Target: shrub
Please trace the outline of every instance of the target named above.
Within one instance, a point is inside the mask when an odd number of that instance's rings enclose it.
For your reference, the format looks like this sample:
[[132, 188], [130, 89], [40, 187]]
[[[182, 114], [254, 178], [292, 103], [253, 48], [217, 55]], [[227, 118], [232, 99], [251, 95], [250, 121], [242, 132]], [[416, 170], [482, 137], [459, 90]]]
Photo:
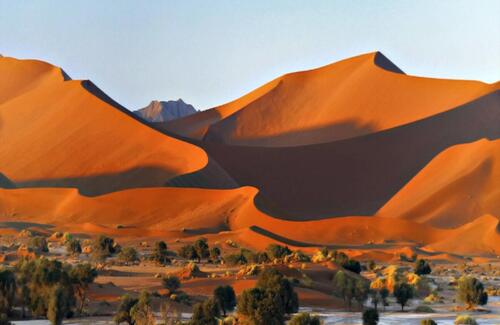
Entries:
[[289, 325], [320, 325], [321, 323], [320, 319], [316, 316], [312, 316], [308, 313], [300, 313], [293, 316], [289, 323]]
[[197, 259], [198, 257], [195, 247], [192, 245], [188, 244], [183, 246], [178, 250], [178, 255], [186, 259], [191, 260]]
[[132, 308], [137, 304], [138, 300], [138, 299], [133, 298], [128, 294], [126, 294], [121, 297], [121, 301], [118, 307], [118, 308], [117, 312], [113, 318], [113, 321], [117, 324], [124, 322], [128, 324], [133, 324], [133, 321], [131, 313]]
[[246, 317], [251, 325], [280, 325], [284, 323], [284, 315], [285, 313], [281, 304], [279, 297], [271, 292], [271, 291], [260, 288], [253, 288], [244, 290], [238, 300], [238, 305], [237, 307], [238, 313]]
[[147, 291], [143, 290], [140, 295], [138, 300], [136, 304], [134, 304], [130, 311], [130, 315], [134, 323], [138, 325], [156, 325], [155, 318], [151, 306], [151, 299], [150, 295]]
[[358, 261], [350, 259], [348, 261], [343, 264], [341, 264], [344, 269], [351, 271], [358, 274], [361, 272], [361, 265]]
[[476, 278], [467, 276], [462, 276], [458, 281], [457, 299], [462, 302], [466, 304], [469, 309], [477, 305], [483, 305], [487, 304], [488, 299], [488, 295], [484, 290], [483, 284]]
[[415, 312], [418, 313], [432, 313], [436, 312], [429, 306], [424, 305], [420, 305], [416, 307]]
[[138, 252], [132, 247], [124, 247], [120, 252], [118, 255], [118, 259], [123, 262], [126, 263], [132, 263], [139, 260]]
[[430, 319], [425, 319], [420, 321], [420, 325], [437, 325], [437, 324], [434, 320]]
[[454, 323], [454, 324], [459, 325], [457, 324], [476, 325], [478, 324], [471, 316], [467, 315], [458, 315], [455, 320]]
[[62, 324], [62, 321], [67, 312], [67, 306], [65, 301], [64, 290], [60, 286], [56, 286], [50, 296], [47, 313], [47, 317], [49, 321], [50, 321], [52, 325], [58, 325]]
[[379, 320], [379, 314], [377, 310], [373, 308], [367, 308], [363, 313], [362, 317], [363, 319], [363, 325], [377, 325]]
[[274, 269], [265, 269], [260, 275], [257, 282], [256, 287], [258, 287], [270, 291], [274, 295], [278, 296], [281, 302], [283, 310], [287, 314], [294, 313], [298, 311], [299, 302], [298, 300], [298, 296], [295, 292], [290, 281], [286, 278], [278, 271]]
[[247, 260], [244, 255], [240, 253], [233, 254], [227, 255], [223, 257], [224, 262], [230, 265], [238, 265], [247, 264], [248, 261]]
[[210, 250], [210, 258], [214, 261], [215, 261], [219, 260], [221, 253], [221, 251], [219, 247], [212, 247]]
[[69, 274], [71, 281], [75, 288], [76, 295], [80, 303], [78, 309], [79, 313], [82, 313], [85, 305], [87, 294], [88, 289], [90, 284], [93, 283], [98, 274], [97, 272], [90, 264], [86, 263], [87, 264], [78, 264], [71, 269]]
[[225, 286], [220, 286], [215, 289], [213, 293], [214, 299], [223, 315], [226, 316], [227, 311], [233, 311], [236, 304], [236, 296], [234, 290], [231, 286], [227, 285]]
[[171, 294], [178, 290], [180, 288], [181, 284], [181, 283], [178, 277], [174, 275], [167, 275], [162, 278], [162, 283], [163, 287], [169, 291], [169, 294]]
[[193, 245], [194, 249], [195, 249], [198, 260], [199, 262], [202, 259], [208, 258], [210, 255], [209, 250], [209, 246], [206, 238], [201, 238], [197, 240], [196, 240]]
[[115, 243], [113, 238], [108, 237], [101, 235], [93, 242], [92, 249], [92, 258], [97, 261], [104, 261], [108, 257], [118, 252], [119, 246]]
[[418, 259], [415, 265], [415, 269], [414, 273], [418, 275], [424, 275], [429, 274], [431, 273], [431, 269], [430, 265], [426, 260], [422, 259]]

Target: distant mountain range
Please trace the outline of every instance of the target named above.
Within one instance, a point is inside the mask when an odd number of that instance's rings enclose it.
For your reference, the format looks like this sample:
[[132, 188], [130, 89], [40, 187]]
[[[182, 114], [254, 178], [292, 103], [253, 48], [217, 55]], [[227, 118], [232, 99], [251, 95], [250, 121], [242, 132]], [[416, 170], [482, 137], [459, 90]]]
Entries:
[[176, 101], [161, 101], [153, 100], [150, 104], [143, 108], [133, 112], [147, 121], [154, 122], [166, 122], [170, 121], [193, 114], [198, 112], [192, 105], [185, 103], [181, 98]]

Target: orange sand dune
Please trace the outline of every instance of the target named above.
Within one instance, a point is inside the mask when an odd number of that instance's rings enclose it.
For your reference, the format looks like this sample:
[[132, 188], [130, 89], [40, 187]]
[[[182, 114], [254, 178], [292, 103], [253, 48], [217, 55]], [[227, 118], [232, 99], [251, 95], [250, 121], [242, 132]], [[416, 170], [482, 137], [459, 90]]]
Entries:
[[8, 58], [0, 58], [0, 71], [2, 78], [0, 86], [0, 173], [19, 186], [55, 186], [78, 187], [83, 193], [97, 194], [125, 188], [163, 185], [171, 177], [201, 169], [207, 164], [207, 155], [199, 148], [164, 135], [138, 122], [131, 114], [108, 97], [89, 81], [66, 81], [62, 70], [43, 62]]
[[449, 80], [426, 78], [405, 75], [381, 53], [377, 52], [354, 57], [316, 69], [284, 75], [232, 102], [180, 120], [165, 124], [165, 129], [183, 136], [235, 145], [270, 146], [292, 146], [329, 142], [376, 132], [416, 121], [448, 110], [498, 89], [499, 85], [491, 85], [474, 81]]
[[450, 234], [442, 238], [442, 240], [424, 247], [424, 249], [435, 251], [455, 252], [456, 254], [475, 255], [488, 254], [495, 256], [500, 256], [500, 223], [498, 218], [490, 215], [485, 215], [465, 225], [456, 229]]
[[[232, 233], [237, 241], [257, 249], [264, 249], [269, 244], [275, 242], [282, 243], [311, 252], [314, 247], [327, 246], [345, 250], [353, 255], [369, 250], [375, 250], [396, 253], [409, 246], [419, 246], [426, 245], [426, 249], [441, 252], [473, 254], [493, 253], [500, 249], [498, 245], [498, 234], [491, 222], [476, 222], [472, 228], [463, 227], [449, 230], [435, 228], [431, 226], [397, 218], [367, 217], [352, 217], [332, 218], [314, 221], [289, 221], [273, 218], [258, 210], [253, 203], [257, 190], [249, 187], [232, 190], [217, 190], [174, 188], [156, 188], [127, 190], [94, 197], [81, 196], [75, 189], [51, 189], [47, 188], [0, 190], [0, 220], [6, 224], [13, 221], [18, 222], [49, 224], [59, 229], [80, 233], [109, 233], [115, 236], [140, 237], [144, 236], [174, 238], [181, 236], [199, 236], [206, 233], [223, 238]], [[485, 242], [479, 246], [459, 248], [448, 246], [442, 239], [465, 235], [485, 234]]]
[[443, 228], [454, 228], [474, 220], [477, 216], [489, 213], [498, 216], [500, 215], [500, 140], [488, 141], [483, 139], [472, 143], [453, 146], [441, 153], [435, 158], [394, 196], [377, 214], [378, 216], [402, 218]]

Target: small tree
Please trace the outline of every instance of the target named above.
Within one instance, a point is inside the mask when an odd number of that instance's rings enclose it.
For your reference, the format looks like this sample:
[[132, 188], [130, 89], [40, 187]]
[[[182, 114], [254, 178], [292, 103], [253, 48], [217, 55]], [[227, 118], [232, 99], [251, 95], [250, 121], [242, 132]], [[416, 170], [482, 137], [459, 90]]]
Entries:
[[62, 324], [62, 321], [67, 312], [64, 291], [60, 286], [55, 287], [55, 288], [50, 296], [47, 313], [47, 317], [49, 321], [50, 321], [52, 325], [58, 325]]
[[289, 325], [320, 325], [321, 323], [320, 319], [316, 316], [312, 316], [308, 313], [300, 313], [293, 316], [289, 323]]
[[357, 279], [355, 282], [354, 297], [355, 299], [358, 303], [360, 307], [363, 307], [364, 302], [367, 300], [369, 291], [369, 283], [366, 281], [361, 279]]
[[178, 277], [174, 275], [167, 275], [162, 278], [162, 283], [163, 287], [169, 291], [169, 294], [171, 294], [178, 290], [180, 288], [181, 284], [181, 283]]
[[197, 255], [198, 261], [199, 262], [202, 260], [200, 259], [208, 258], [210, 255], [209, 250], [209, 246], [206, 238], [199, 238], [199, 239], [195, 241], [193, 245]]
[[437, 324], [434, 320], [430, 319], [425, 319], [420, 321], [420, 325], [437, 325]]
[[0, 314], [4, 314], [9, 315], [11, 312], [15, 297], [17, 284], [16, 283], [16, 278], [14, 272], [7, 269], [1, 269], [0, 272]]
[[113, 320], [116, 324], [120, 324], [124, 322], [130, 325], [134, 325], [134, 321], [131, 315], [131, 311], [133, 307], [137, 304], [138, 300], [138, 299], [133, 298], [128, 294], [126, 294], [121, 297], [121, 301], [118, 307], [118, 308], [117, 312], [113, 318]]
[[379, 320], [379, 314], [377, 310], [373, 308], [367, 308], [363, 313], [362, 317], [363, 319], [363, 325], [377, 325]]
[[361, 271], [361, 266], [360, 262], [355, 260], [350, 259], [345, 263], [341, 264], [343, 268], [352, 272], [359, 274]]
[[298, 296], [289, 280], [283, 276], [280, 272], [274, 269], [265, 269], [259, 276], [256, 286], [263, 289], [269, 291], [273, 295], [278, 297], [282, 304], [283, 309], [286, 314], [297, 313], [299, 305]]
[[401, 310], [404, 311], [404, 307], [406, 306], [408, 301], [414, 297], [414, 287], [409, 284], [404, 282], [402, 283], [398, 283], [394, 286], [394, 290], [393, 294], [397, 301], [401, 306]]
[[488, 300], [488, 294], [484, 290], [483, 284], [476, 278], [467, 276], [464, 276], [459, 279], [458, 284], [457, 299], [462, 302], [466, 304], [468, 309], [472, 309], [477, 305], [483, 305], [487, 304]]
[[133, 263], [139, 260], [139, 256], [137, 250], [132, 247], [123, 247], [118, 255], [118, 259], [123, 262], [128, 264], [129, 263]]
[[215, 261], [219, 260], [221, 253], [221, 251], [219, 247], [212, 247], [210, 250], [210, 258], [214, 261]]
[[270, 244], [266, 249], [266, 251], [268, 255], [271, 259], [280, 259], [285, 257], [286, 256], [291, 254], [292, 252], [287, 246], [283, 246], [276, 244]]
[[234, 290], [231, 286], [228, 285], [224, 286], [219, 286], [215, 289], [213, 293], [215, 302], [216, 302], [223, 315], [226, 316], [227, 311], [233, 311], [236, 305], [236, 296]]
[[45, 238], [40, 236], [36, 236], [38, 237], [34, 237], [30, 238], [29, 244], [28, 246], [38, 253], [45, 253], [49, 251], [47, 242]]
[[380, 296], [382, 300], [383, 308], [384, 312], [385, 311], [385, 307], [389, 305], [388, 301], [389, 293], [390, 293], [388, 289], [384, 287], [380, 289]]
[[94, 240], [92, 250], [92, 259], [98, 262], [103, 262], [108, 257], [114, 254], [119, 250], [119, 246], [115, 243], [113, 238], [107, 237], [102, 235]]
[[198, 258], [198, 255], [194, 246], [189, 244], [182, 246], [178, 251], [178, 255], [184, 258], [189, 260], [193, 260]]
[[137, 302], [130, 310], [130, 315], [133, 321], [137, 325], [155, 325], [156, 323], [151, 306], [151, 298], [149, 293], [145, 289], [141, 293]]
[[90, 284], [93, 283], [98, 274], [97, 272], [90, 264], [86, 263], [87, 264], [79, 264], [75, 266], [71, 269], [69, 274], [72, 282], [75, 287], [76, 295], [80, 303], [77, 311], [81, 314], [83, 311], [86, 301], [86, 297], [88, 289]]
[[77, 239], [72, 238], [68, 240], [65, 243], [66, 250], [69, 255], [75, 256], [81, 254], [82, 252], [81, 244], [79, 240]]
[[279, 296], [273, 294], [269, 291], [261, 288], [254, 288], [250, 289], [244, 290], [239, 298], [237, 307], [238, 313], [246, 317], [251, 325], [282, 325], [284, 322], [284, 315], [285, 313], [280, 300]]
[[204, 302], [196, 304], [193, 309], [193, 312], [190, 324], [193, 325], [218, 325], [218, 317], [220, 317], [219, 308], [214, 300], [215, 299], [209, 299]]
[[431, 273], [431, 269], [430, 265], [426, 260], [422, 259], [418, 259], [415, 264], [415, 268], [414, 273], [418, 275], [424, 275], [429, 274]]
[[156, 242], [154, 246], [154, 250], [151, 257], [153, 261], [154, 261], [162, 265], [166, 265], [170, 263], [171, 261], [169, 257], [168, 256], [169, 254], [167, 244], [163, 241], [158, 241], [160, 242]]

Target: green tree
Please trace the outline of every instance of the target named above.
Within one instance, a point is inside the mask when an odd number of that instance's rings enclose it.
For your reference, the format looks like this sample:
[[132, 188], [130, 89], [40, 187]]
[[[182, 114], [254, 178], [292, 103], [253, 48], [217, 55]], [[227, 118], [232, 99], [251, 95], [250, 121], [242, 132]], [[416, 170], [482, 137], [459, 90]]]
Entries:
[[298, 296], [289, 280], [283, 276], [284, 275], [275, 269], [265, 269], [259, 276], [256, 286], [263, 289], [271, 292], [271, 294], [278, 296], [282, 306], [283, 311], [287, 314], [294, 313], [298, 312], [299, 303]]
[[137, 251], [135, 248], [131, 247], [125, 247], [123, 248], [122, 248], [118, 255], [118, 259], [123, 262], [128, 264], [129, 263], [133, 263], [139, 260], [139, 256]]
[[216, 261], [220, 259], [221, 251], [219, 247], [215, 247], [215, 246], [210, 249], [210, 258], [214, 261]]
[[282, 302], [279, 295], [274, 294], [270, 291], [258, 287], [256, 288], [248, 289], [243, 291], [238, 300], [237, 309], [239, 314], [243, 315], [249, 322], [249, 324], [256, 325], [282, 325], [284, 322], [284, 317], [285, 313], [283, 309]]
[[430, 265], [426, 260], [422, 259], [418, 259], [415, 264], [415, 268], [414, 273], [418, 275], [424, 275], [429, 274], [431, 273], [431, 269]]
[[390, 293], [388, 289], [384, 287], [385, 288], [380, 289], [380, 296], [382, 300], [383, 308], [384, 312], [385, 311], [385, 307], [389, 305], [388, 301], [389, 293]]
[[488, 294], [484, 291], [484, 287], [482, 283], [477, 279], [473, 277], [467, 276], [462, 276], [458, 282], [457, 299], [462, 302], [466, 304], [468, 309], [474, 308], [474, 306], [479, 305], [483, 305], [487, 304], [488, 300]]
[[361, 266], [360, 262], [355, 260], [349, 259], [344, 263], [340, 265], [345, 269], [358, 274], [361, 272]]
[[174, 275], [167, 275], [162, 278], [162, 283], [163, 287], [167, 289], [169, 292], [169, 294], [171, 294], [178, 290], [180, 288], [181, 284], [181, 283], [178, 277]]
[[47, 317], [49, 321], [50, 321], [52, 325], [58, 325], [62, 324], [64, 317], [68, 311], [67, 309], [67, 305], [65, 301], [65, 294], [64, 289], [60, 286], [56, 286], [50, 296], [50, 299], [48, 304]]
[[0, 314], [10, 315], [16, 294], [16, 278], [15, 273], [10, 270], [6, 269], [0, 269]]
[[289, 323], [289, 325], [320, 325], [321, 323], [320, 319], [316, 316], [312, 316], [308, 313], [300, 313], [293, 316]]
[[234, 290], [231, 286], [228, 285], [224, 286], [219, 286], [215, 289], [213, 293], [214, 299], [222, 312], [225, 317], [228, 311], [233, 311], [236, 305], [236, 296]]
[[107, 237], [102, 235], [94, 240], [93, 244], [92, 257], [95, 261], [102, 262], [107, 258], [118, 252], [119, 246], [115, 243], [113, 238]]
[[113, 318], [113, 321], [117, 324], [123, 323], [124, 322], [130, 325], [134, 325], [134, 321], [132, 317], [131, 312], [132, 308], [137, 304], [138, 300], [138, 299], [133, 298], [128, 294], [126, 294], [121, 297], [121, 301], [118, 307], [118, 308], [117, 312]]
[[154, 246], [154, 250], [151, 257], [153, 261], [154, 261], [162, 265], [166, 265], [170, 263], [171, 261], [168, 255], [169, 255], [168, 248], [167, 244], [163, 241], [158, 241], [160, 242], [156, 242]]
[[154, 325], [156, 324], [155, 320], [151, 306], [151, 298], [149, 293], [145, 290], [143, 290], [140, 295], [138, 299], [136, 304], [130, 309], [130, 315], [133, 321], [137, 325]]
[[379, 320], [379, 314], [377, 310], [373, 308], [367, 308], [363, 313], [362, 317], [363, 319], [363, 325], [377, 325]]
[[270, 244], [266, 249], [266, 251], [268, 255], [271, 259], [280, 259], [285, 257], [286, 256], [291, 254], [292, 252], [287, 246], [283, 246], [276, 244]]
[[394, 286], [394, 290], [393, 294], [397, 301], [401, 306], [401, 310], [403, 311], [405, 306], [406, 306], [408, 301], [414, 297], [414, 287], [407, 283], [403, 282], [402, 283], [398, 283]]
[[364, 302], [367, 300], [369, 292], [369, 284], [367, 281], [360, 279], [356, 279], [355, 282], [354, 297], [355, 299], [358, 303], [360, 307], [363, 307]]
[[191, 320], [189, 324], [192, 325], [218, 325], [218, 318], [220, 317], [219, 308], [217, 304], [214, 299], [209, 299], [204, 302], [196, 304], [193, 309], [193, 312]]
[[94, 281], [98, 274], [96, 270], [90, 264], [87, 263], [83, 264], [78, 264], [71, 269], [69, 274], [72, 282], [75, 287], [76, 295], [79, 301], [78, 311], [81, 315], [85, 306], [87, 294], [89, 287]]
[[66, 250], [68, 254], [73, 256], [81, 254], [82, 252], [81, 244], [79, 240], [77, 239], [72, 238], [68, 240], [65, 243]]
[[199, 239], [195, 241], [193, 245], [197, 255], [198, 261], [199, 262], [203, 259], [210, 257], [209, 246], [206, 238], [199, 238]]
[[198, 255], [194, 246], [190, 244], [189, 244], [182, 246], [178, 251], [178, 255], [186, 259], [191, 260], [198, 259]]

